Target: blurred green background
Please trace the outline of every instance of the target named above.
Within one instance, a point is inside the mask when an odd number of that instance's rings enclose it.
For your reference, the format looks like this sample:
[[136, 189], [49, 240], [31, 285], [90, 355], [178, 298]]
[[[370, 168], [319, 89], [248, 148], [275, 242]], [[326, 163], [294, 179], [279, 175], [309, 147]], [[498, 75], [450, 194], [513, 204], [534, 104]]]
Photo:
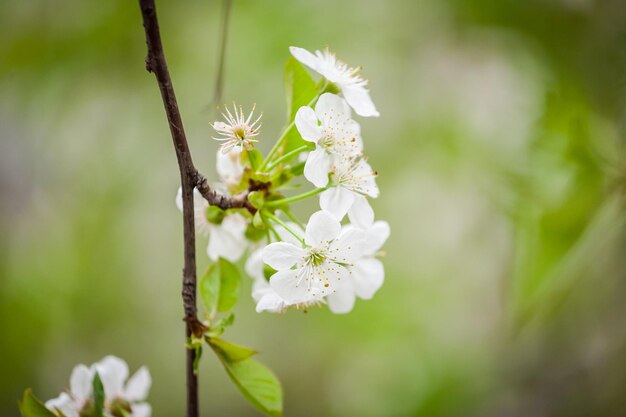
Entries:
[[[336, 316], [323, 309], [275, 316], [255, 313], [247, 280], [228, 339], [261, 349], [260, 359], [274, 369], [284, 384], [286, 416], [416, 416], [626, 416], [626, 245], [624, 221], [626, 86], [626, 4], [620, 0], [489, 1], [421, 0], [391, 1], [234, 1], [223, 97], [265, 112], [261, 148], [267, 151], [284, 121], [283, 67], [291, 44], [315, 50], [328, 45], [349, 64], [362, 65], [381, 118], [360, 120], [371, 164], [380, 172], [381, 197], [373, 203], [378, 218], [391, 222], [392, 234], [386, 246], [386, 283], [371, 302], [359, 301], [351, 315]], [[0, 404], [1, 416], [17, 416], [16, 400], [27, 386], [45, 400], [67, 387], [71, 367], [112, 354], [125, 358], [133, 370], [147, 364], [155, 380], [150, 397], [155, 416], [181, 416], [184, 408], [183, 331], [180, 285], [182, 226], [174, 198], [178, 183], [177, 167], [155, 79], [144, 70], [145, 44], [138, 5], [133, 1], [34, 0], [22, 2], [0, 1]], [[157, 1], [166, 53], [196, 164], [214, 180], [215, 141], [210, 140], [220, 7], [217, 1]], [[206, 416], [253, 416], [257, 413], [240, 397], [213, 356], [206, 354], [201, 369], [202, 414]], [[208, 263], [200, 240], [200, 270]]]

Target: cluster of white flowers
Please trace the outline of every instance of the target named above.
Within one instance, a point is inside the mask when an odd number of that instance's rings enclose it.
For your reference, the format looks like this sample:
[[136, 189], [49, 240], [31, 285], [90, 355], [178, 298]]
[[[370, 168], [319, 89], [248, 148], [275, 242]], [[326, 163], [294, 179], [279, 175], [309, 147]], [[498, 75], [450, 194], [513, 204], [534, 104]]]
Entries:
[[93, 415], [95, 410], [93, 386], [93, 381], [97, 372], [101, 380], [104, 391], [104, 407], [103, 412], [106, 417], [128, 416], [133, 417], [151, 417], [151, 406], [145, 402], [152, 380], [149, 372], [146, 367], [141, 368], [128, 380], [129, 372], [128, 365], [121, 359], [114, 356], [108, 356], [89, 367], [82, 364], [78, 365], [73, 369], [70, 379], [70, 387], [69, 392], [63, 392], [57, 398], [49, 400], [44, 405], [56, 415], [67, 417], [77, 417]]
[[[298, 132], [307, 145], [301, 155], [304, 177], [317, 188], [301, 196], [319, 195], [320, 210], [311, 215], [305, 226], [300, 226], [290, 211], [280, 204], [281, 195], [268, 181], [263, 188], [270, 210], [260, 206], [258, 216], [266, 226], [266, 239], [251, 239], [249, 229], [258, 226], [251, 215], [240, 210], [226, 210], [217, 220], [208, 215], [209, 204], [197, 191], [194, 195], [197, 231], [209, 236], [208, 255], [212, 261], [223, 258], [235, 263], [247, 252], [246, 271], [254, 280], [252, 295], [257, 304], [257, 311], [282, 312], [289, 308], [305, 308], [326, 303], [334, 313], [346, 313], [352, 310], [356, 297], [369, 300], [384, 282], [384, 267], [377, 257], [390, 232], [387, 222], [374, 220], [374, 213], [367, 198], [378, 198], [377, 174], [370, 166], [363, 152], [360, 124], [352, 118], [352, 110], [362, 117], [379, 116], [369, 94], [366, 81], [359, 74], [359, 69], [348, 67], [327, 50], [313, 54], [301, 48], [290, 47], [291, 54], [299, 61], [324, 77], [324, 86], [310, 106], [302, 106], [295, 115], [294, 123]], [[234, 107], [234, 114], [226, 109], [225, 121], [211, 124], [221, 136], [217, 139], [223, 142], [217, 157], [217, 169], [221, 182], [214, 186], [221, 191], [234, 193], [247, 187], [258, 167], [248, 166], [246, 153], [251, 152], [259, 134], [259, 118], [251, 124], [252, 116], [245, 117], [241, 107]], [[281, 165], [273, 160], [261, 165], [260, 172], [268, 178], [278, 177], [273, 170]], [[176, 202], [182, 211], [180, 189]], [[293, 202], [299, 200], [292, 197], [284, 199]], [[284, 214], [290, 220], [280, 220]]]

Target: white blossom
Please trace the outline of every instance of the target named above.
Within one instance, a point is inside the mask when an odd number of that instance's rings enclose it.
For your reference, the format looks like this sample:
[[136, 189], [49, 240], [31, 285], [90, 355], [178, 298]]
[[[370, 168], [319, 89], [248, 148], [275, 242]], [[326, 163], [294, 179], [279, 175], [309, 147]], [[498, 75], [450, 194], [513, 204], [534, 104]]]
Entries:
[[244, 167], [241, 162], [241, 152], [236, 149], [233, 149], [227, 153], [221, 152], [217, 152], [216, 163], [216, 169], [221, 181], [225, 184], [226, 188], [230, 188], [239, 185], [244, 172]]
[[[367, 300], [371, 299], [382, 285], [384, 281], [384, 268], [382, 263], [376, 256], [389, 236], [390, 230], [388, 223], [383, 221], [377, 221], [364, 230], [364, 235], [365, 245], [360, 257], [355, 260], [350, 268], [352, 273], [348, 279], [340, 282], [336, 292], [327, 297], [329, 309], [333, 312], [339, 314], [347, 313], [352, 310], [356, 297]], [[343, 227], [342, 234], [349, 233], [355, 226], [349, 225]]]
[[366, 197], [378, 198], [379, 190], [375, 181], [377, 174], [370, 166], [364, 158], [339, 158], [334, 165], [331, 172], [331, 187], [320, 194], [320, 206], [322, 210], [327, 210], [336, 216], [340, 221], [347, 213], [351, 222], [360, 227], [366, 227], [373, 222], [374, 213]]
[[341, 226], [337, 218], [330, 213], [322, 210], [315, 213], [311, 216], [306, 227], [304, 241], [305, 247], [287, 242], [278, 242], [269, 244], [262, 252], [263, 261], [277, 271], [270, 279], [270, 285], [285, 302], [292, 304], [306, 301], [312, 298], [321, 298], [334, 292], [338, 284], [342, 280], [348, 279], [350, 272], [348, 268], [354, 259], [358, 258], [363, 244], [363, 233], [355, 229], [341, 236]]
[[150, 374], [146, 367], [142, 367], [127, 381], [129, 373], [128, 366], [125, 361], [114, 356], [107, 356], [100, 361], [94, 364], [93, 367], [100, 377], [104, 388], [105, 398], [105, 408], [108, 410], [114, 410], [119, 407], [130, 413], [130, 417], [150, 417], [151, 413], [151, 409], [150, 405], [144, 402], [147, 396], [152, 382]]
[[304, 106], [299, 109], [295, 117], [295, 123], [298, 130], [304, 140], [315, 143], [316, 149], [308, 154], [304, 169], [304, 176], [317, 187], [325, 187], [328, 181], [328, 175], [335, 156], [340, 157], [352, 157], [362, 154], [362, 141], [360, 137], [360, 127], [358, 123], [351, 119], [350, 110], [345, 100], [335, 94], [325, 93], [319, 99], [314, 110], [310, 107]]
[[292, 46], [289, 48], [291, 53], [298, 61], [316, 71], [338, 87], [341, 91], [349, 105], [354, 109], [357, 114], [364, 117], [379, 116], [378, 112], [370, 97], [367, 87], [367, 80], [363, 79], [359, 73], [361, 68], [352, 68], [347, 65], [336, 58], [335, 54], [326, 49], [323, 51], [316, 50], [314, 54], [302, 48]]
[[216, 121], [211, 125], [220, 136], [213, 139], [223, 142], [221, 146], [221, 152], [227, 153], [234, 149], [241, 151], [245, 149], [249, 150], [253, 149], [253, 143], [259, 141], [254, 137], [258, 136], [260, 129], [260, 124], [261, 114], [257, 119], [253, 121], [252, 120], [255, 107], [254, 106], [246, 119], [242, 107], [237, 108], [237, 106], [233, 104], [234, 116], [226, 106], [225, 109], [226, 113], [222, 114], [226, 122]]
[[92, 396], [92, 382], [94, 375], [93, 369], [79, 363], [73, 370], [70, 379], [70, 388], [69, 393], [62, 392], [57, 398], [49, 400], [44, 405], [56, 414], [59, 412], [66, 417], [79, 417], [80, 412], [90, 400]]
[[[194, 189], [194, 205], [195, 223], [196, 229], [200, 234], [209, 236], [207, 250], [207, 254], [211, 260], [216, 261], [221, 257], [230, 261], [235, 262], [241, 258], [247, 246], [247, 241], [245, 234], [248, 222], [240, 213], [226, 213], [223, 220], [220, 224], [214, 224], [208, 221], [207, 217], [208, 201], [201, 195], [197, 189]], [[182, 211], [182, 190], [179, 188], [176, 200], [177, 207]]]

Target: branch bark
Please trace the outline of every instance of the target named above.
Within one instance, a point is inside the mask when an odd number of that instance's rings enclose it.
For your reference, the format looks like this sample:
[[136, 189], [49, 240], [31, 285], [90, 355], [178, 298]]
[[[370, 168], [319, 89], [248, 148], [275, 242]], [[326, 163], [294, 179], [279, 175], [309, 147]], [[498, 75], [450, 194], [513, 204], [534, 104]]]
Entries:
[[[197, 318], [196, 291], [197, 285], [195, 247], [194, 203], [193, 188], [197, 187], [200, 192], [210, 203], [223, 209], [236, 208], [246, 208], [253, 213], [255, 210], [248, 201], [247, 192], [232, 197], [220, 194], [210, 187], [205, 177], [198, 172], [193, 163], [169, 72], [164, 54], [154, 0], [139, 0], [147, 46], [146, 69], [155, 75], [161, 94], [178, 163], [182, 190], [183, 212], [184, 259], [182, 294], [187, 338], [193, 335], [201, 336], [206, 329]], [[198, 379], [194, 371], [195, 350], [186, 348], [187, 400], [187, 417], [198, 417]]]

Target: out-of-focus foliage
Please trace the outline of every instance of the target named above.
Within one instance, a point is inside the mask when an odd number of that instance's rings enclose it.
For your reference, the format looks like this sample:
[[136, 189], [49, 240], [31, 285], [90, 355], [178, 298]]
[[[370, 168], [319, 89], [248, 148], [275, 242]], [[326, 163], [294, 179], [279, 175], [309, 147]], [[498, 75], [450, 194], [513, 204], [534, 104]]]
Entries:
[[[392, 235], [386, 247], [386, 284], [371, 302], [358, 303], [352, 315], [338, 317], [322, 310], [276, 316], [256, 315], [245, 278], [232, 339], [261, 349], [264, 361], [282, 379], [287, 416], [539, 416], [626, 415], [626, 370], [624, 198], [624, 159], [626, 6], [619, 0], [492, 1], [414, 0], [382, 2], [260, 2], [234, 1], [224, 97], [265, 112], [260, 145], [265, 152], [284, 122], [283, 70], [290, 44], [313, 49], [328, 45], [353, 65], [361, 64], [382, 117], [365, 120], [369, 156], [380, 171], [379, 184], [386, 196], [374, 202], [377, 214], [391, 223]], [[184, 339], [180, 296], [181, 220], [173, 201], [179, 178], [157, 87], [144, 67], [145, 46], [138, 7], [132, 0], [0, 2], [0, 326], [1, 332], [0, 415], [18, 415], [16, 401], [29, 385], [44, 399], [57, 396], [76, 362], [90, 363], [108, 353], [125, 357], [133, 366], [148, 365], [155, 381], [150, 400], [157, 416], [179, 415], [184, 403]], [[159, 11], [167, 57], [196, 162], [207, 174], [213, 174], [215, 146], [207, 123], [215, 118], [212, 92], [220, 11], [216, 1], [160, 2]], [[206, 415], [256, 415], [227, 380], [217, 360], [202, 362], [201, 404]]]

